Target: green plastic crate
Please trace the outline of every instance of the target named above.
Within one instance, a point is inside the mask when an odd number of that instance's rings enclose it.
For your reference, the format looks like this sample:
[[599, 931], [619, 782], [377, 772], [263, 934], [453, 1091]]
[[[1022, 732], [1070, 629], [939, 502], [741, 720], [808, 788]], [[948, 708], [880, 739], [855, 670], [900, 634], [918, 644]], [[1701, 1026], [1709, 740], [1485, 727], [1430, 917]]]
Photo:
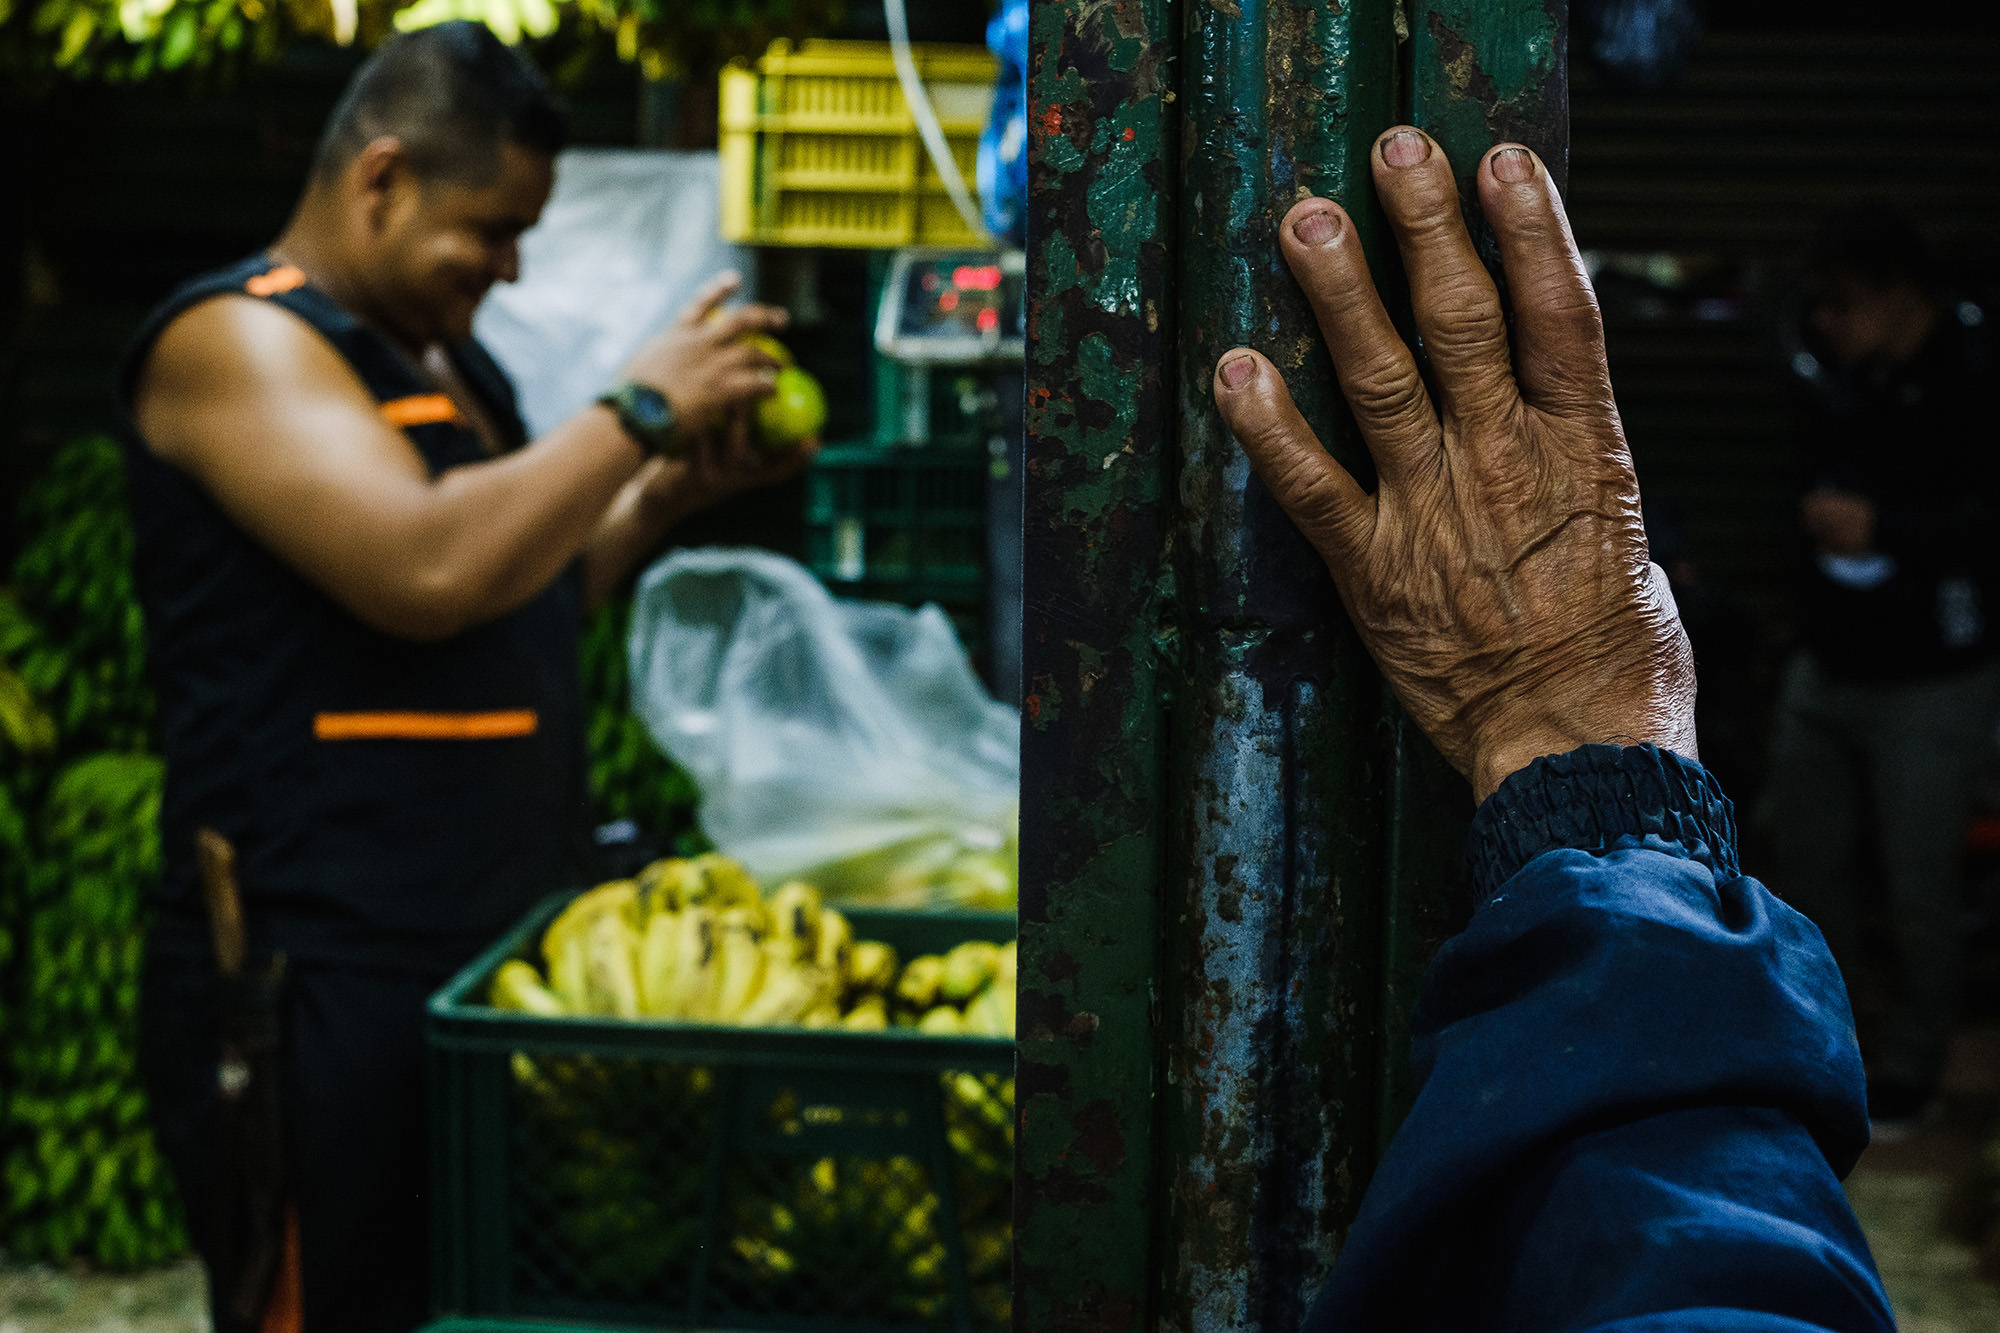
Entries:
[[[839, 1333], [995, 1327], [1005, 1322], [1010, 1294], [1013, 1042], [925, 1035], [906, 1028], [875, 1033], [531, 1016], [494, 1010], [482, 1003], [490, 975], [509, 957], [531, 957], [544, 927], [569, 897], [552, 897], [430, 1001], [434, 1280], [438, 1310], [461, 1330], [511, 1330], [518, 1321], [560, 1321], [561, 1327], [832, 1330]], [[1012, 939], [1013, 916], [853, 910], [856, 937], [888, 941], [906, 958], [973, 938]]]
[[836, 592], [942, 602], [984, 598], [986, 576], [986, 485], [991, 463], [985, 453], [965, 450], [847, 447], [825, 449], [808, 476], [806, 518], [809, 564]]

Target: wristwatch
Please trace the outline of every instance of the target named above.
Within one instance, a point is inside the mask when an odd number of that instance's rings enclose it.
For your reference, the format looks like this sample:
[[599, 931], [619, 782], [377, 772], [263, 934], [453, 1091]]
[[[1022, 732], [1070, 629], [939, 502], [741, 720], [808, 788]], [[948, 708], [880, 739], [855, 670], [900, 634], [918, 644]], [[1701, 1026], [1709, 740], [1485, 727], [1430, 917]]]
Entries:
[[671, 402], [664, 393], [654, 387], [633, 381], [623, 381], [595, 399], [613, 411], [621, 427], [648, 453], [664, 457], [676, 457], [681, 451], [676, 418]]

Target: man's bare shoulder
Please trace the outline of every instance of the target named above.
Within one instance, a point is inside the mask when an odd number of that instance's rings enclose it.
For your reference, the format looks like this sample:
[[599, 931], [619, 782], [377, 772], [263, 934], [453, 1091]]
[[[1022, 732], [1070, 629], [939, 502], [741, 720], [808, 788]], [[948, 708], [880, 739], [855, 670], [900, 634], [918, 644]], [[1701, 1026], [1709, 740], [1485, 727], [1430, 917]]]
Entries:
[[165, 459], [191, 462], [214, 435], [208, 428], [232, 416], [253, 418], [330, 397], [364, 407], [373, 403], [364, 385], [328, 341], [306, 321], [280, 306], [252, 296], [229, 293], [206, 299], [175, 316], [158, 335], [140, 366], [133, 393], [133, 415], [146, 444]]

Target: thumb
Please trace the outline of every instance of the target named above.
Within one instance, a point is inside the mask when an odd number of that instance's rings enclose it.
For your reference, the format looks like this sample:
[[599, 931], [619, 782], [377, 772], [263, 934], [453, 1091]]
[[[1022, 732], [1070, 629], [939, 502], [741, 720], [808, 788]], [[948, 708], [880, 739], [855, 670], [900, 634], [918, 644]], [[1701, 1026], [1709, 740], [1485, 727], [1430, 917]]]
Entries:
[[1374, 524], [1375, 503], [1344, 467], [1327, 453], [1295, 406], [1281, 375], [1261, 353], [1239, 347], [1220, 357], [1213, 381], [1214, 397], [1221, 417], [1278, 503], [1331, 566], [1343, 565], [1365, 544]]

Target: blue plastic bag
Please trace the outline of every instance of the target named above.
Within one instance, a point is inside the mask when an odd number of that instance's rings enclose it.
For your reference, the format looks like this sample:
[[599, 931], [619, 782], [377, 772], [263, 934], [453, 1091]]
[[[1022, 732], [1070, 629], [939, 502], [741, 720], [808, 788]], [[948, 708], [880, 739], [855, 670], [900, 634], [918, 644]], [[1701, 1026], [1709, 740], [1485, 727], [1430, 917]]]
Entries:
[[1621, 86], [1641, 90], [1656, 90], [1670, 85], [1682, 71], [1701, 35], [1701, 23], [1691, 0], [1587, 0], [1578, 13], [1588, 53], [1608, 80]]
[[1000, 73], [990, 120], [981, 137], [977, 160], [977, 186], [987, 227], [996, 238], [1015, 246], [1023, 243], [1027, 189], [1026, 72], [1029, 16], [1027, 0], [1005, 0], [998, 14], [990, 21], [987, 31], [987, 45], [1000, 58]]

